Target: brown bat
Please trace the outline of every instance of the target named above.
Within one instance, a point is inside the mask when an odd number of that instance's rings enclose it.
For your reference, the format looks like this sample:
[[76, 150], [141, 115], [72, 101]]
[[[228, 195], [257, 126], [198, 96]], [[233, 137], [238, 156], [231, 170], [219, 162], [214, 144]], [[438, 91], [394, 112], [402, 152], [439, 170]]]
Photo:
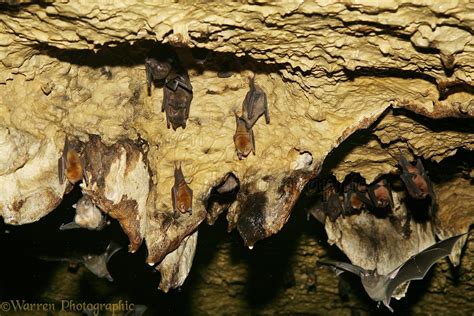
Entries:
[[255, 144], [253, 131], [247, 120], [243, 117], [238, 117], [237, 113], [234, 112], [236, 120], [236, 131], [233, 138], [237, 153], [238, 158], [241, 159], [248, 156], [252, 152], [255, 156]]
[[420, 160], [418, 158], [416, 165], [414, 166], [407, 160], [401, 151], [400, 152], [399, 164], [402, 168], [401, 178], [405, 185], [410, 196], [416, 199], [424, 199], [429, 196], [434, 200], [434, 192], [432, 188], [431, 182]]
[[267, 101], [267, 97], [264, 91], [260, 87], [255, 84], [255, 74], [249, 81], [249, 87], [250, 89], [247, 93], [242, 106], [243, 116], [247, 118], [248, 122], [248, 126], [253, 127], [260, 116], [265, 115], [266, 124], [270, 124], [270, 120]]
[[370, 199], [367, 192], [367, 187], [363, 184], [355, 182], [351, 182], [345, 186], [344, 193], [344, 215], [350, 215], [355, 213], [359, 213], [369, 203]]
[[70, 183], [74, 184], [83, 179], [84, 179], [87, 185], [87, 180], [84, 167], [85, 165], [84, 159], [80, 157], [78, 153], [71, 145], [68, 140], [66, 135], [62, 156], [58, 160], [58, 172], [59, 180], [60, 184], [63, 184], [66, 178], [67, 178]]
[[379, 208], [385, 208], [389, 206], [393, 208], [394, 204], [393, 203], [393, 199], [390, 187], [384, 178], [376, 183], [369, 186], [368, 188], [371, 204], [372, 207]]
[[162, 107], [162, 112], [166, 112], [167, 127], [170, 128], [170, 124], [175, 131], [179, 127], [185, 128], [189, 114], [191, 102], [193, 98], [192, 86], [187, 71], [179, 67], [178, 71], [172, 69], [169, 75], [166, 77], [165, 82]]
[[192, 212], [192, 204], [193, 192], [187, 184], [184, 177], [180, 164], [177, 168], [175, 164], [174, 177], [175, 175], [175, 183], [171, 190], [172, 199], [173, 207], [174, 211], [180, 211], [181, 213]]

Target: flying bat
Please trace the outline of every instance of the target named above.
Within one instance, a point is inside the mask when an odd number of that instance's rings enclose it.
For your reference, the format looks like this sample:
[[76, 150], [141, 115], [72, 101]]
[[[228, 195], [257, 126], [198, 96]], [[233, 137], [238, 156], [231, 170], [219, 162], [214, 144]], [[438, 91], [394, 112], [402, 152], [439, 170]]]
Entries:
[[428, 271], [438, 260], [451, 254], [454, 246], [458, 240], [466, 234], [461, 234], [438, 242], [417, 254], [409, 258], [409, 259], [387, 275], [379, 275], [376, 270], [367, 270], [358, 266], [348, 263], [330, 260], [322, 260], [317, 263], [324, 265], [332, 266], [338, 275], [344, 272], [350, 272], [358, 275], [361, 279], [363, 286], [370, 298], [380, 304], [381, 301], [391, 312], [395, 311], [389, 305], [393, 293], [396, 288], [403, 283], [412, 280], [419, 280], [423, 279]]
[[389, 306], [392, 294], [399, 285], [410, 280], [422, 280], [430, 268], [440, 259], [450, 255], [456, 242], [467, 233], [459, 235], [440, 241], [411, 257], [404, 263], [387, 275], [379, 275], [376, 270], [368, 270], [352, 264], [344, 262], [328, 260], [319, 261], [320, 264], [332, 266], [338, 275], [344, 272], [352, 272], [360, 277], [365, 290], [372, 300], [376, 301], [380, 305], [381, 301], [393, 314], [393, 309]]
[[175, 164], [174, 175], [175, 179], [175, 183], [171, 190], [173, 208], [175, 212], [178, 211], [182, 213], [192, 212], [192, 204], [193, 192], [186, 182], [180, 165], [177, 167]]
[[107, 268], [107, 264], [111, 257], [118, 251], [122, 249], [122, 247], [114, 242], [110, 242], [105, 251], [101, 254], [87, 254], [83, 255], [64, 258], [52, 257], [41, 256], [38, 258], [47, 261], [63, 261], [76, 264], [81, 264], [85, 266], [88, 270], [100, 278], [105, 278], [112, 283], [113, 279], [109, 272]]

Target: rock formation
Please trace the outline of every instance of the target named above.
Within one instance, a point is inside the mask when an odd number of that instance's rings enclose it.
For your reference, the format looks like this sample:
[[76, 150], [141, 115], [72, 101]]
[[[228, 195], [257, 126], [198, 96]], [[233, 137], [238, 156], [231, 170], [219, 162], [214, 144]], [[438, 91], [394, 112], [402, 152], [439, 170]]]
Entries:
[[[474, 149], [473, 51], [474, 5], [470, 2], [388, 1], [286, 1], [275, 3], [268, 1], [198, 4], [190, 2], [148, 3], [143, 2], [98, 4], [90, 1], [31, 2], [11, 1], [1, 5], [0, 42], [0, 215], [6, 224], [19, 225], [35, 222], [55, 209], [71, 186], [58, 183], [57, 164], [66, 135], [81, 143], [87, 179], [81, 183], [82, 194], [89, 196], [102, 211], [118, 221], [130, 242], [129, 251], [136, 251], [145, 240], [149, 262], [165, 275], [160, 286], [165, 290], [180, 286], [189, 272], [200, 226], [206, 217], [211, 225], [224, 210], [229, 230], [237, 229], [248, 248], [282, 230], [308, 182], [325, 174], [333, 174], [339, 183], [355, 172], [369, 184], [383, 176], [399, 181], [398, 150], [424, 161], [432, 175], [438, 208], [428, 219], [417, 220], [416, 210], [405, 205], [406, 195], [402, 186], [394, 189], [395, 206], [391, 216], [377, 216], [369, 212], [324, 221], [329, 243], [335, 243], [354, 264], [387, 272], [434, 241], [467, 231], [474, 222], [472, 163], [453, 172], [449, 180], [432, 174], [444, 161], [461, 150], [469, 152]], [[175, 51], [183, 67], [188, 71], [194, 92], [186, 128], [167, 129], [165, 114], [161, 112], [163, 88], [155, 81], [148, 96], [144, 59], [169, 49]], [[236, 155], [233, 139], [235, 128], [234, 112], [240, 112], [248, 87], [248, 79], [255, 75], [256, 83], [267, 95], [271, 124], [258, 120], [253, 127], [257, 153], [240, 160]], [[174, 182], [174, 164], [181, 162], [194, 198], [191, 214], [174, 213], [170, 191]], [[217, 190], [231, 173], [238, 184], [219, 201]], [[460, 263], [461, 244], [451, 258], [456, 265]]]

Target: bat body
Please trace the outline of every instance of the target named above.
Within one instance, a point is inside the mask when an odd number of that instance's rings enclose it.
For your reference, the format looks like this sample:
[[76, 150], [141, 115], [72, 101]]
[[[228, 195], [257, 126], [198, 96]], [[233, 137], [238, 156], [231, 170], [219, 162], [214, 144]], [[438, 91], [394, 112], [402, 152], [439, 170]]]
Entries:
[[151, 93], [152, 82], [155, 80], [162, 80], [166, 78], [170, 72], [172, 67], [171, 63], [167, 61], [160, 61], [156, 59], [152, 58], [145, 58], [145, 66], [147, 81], [148, 95], [152, 94]]
[[66, 135], [62, 156], [58, 159], [58, 175], [60, 184], [63, 184], [66, 178], [70, 183], [74, 184], [78, 182], [83, 179], [86, 180], [85, 170], [84, 168], [85, 164], [83, 159], [79, 155], [77, 151], [72, 147]]
[[66, 230], [80, 228], [85, 228], [91, 230], [101, 230], [105, 227], [107, 223], [106, 216], [98, 209], [88, 195], [84, 195], [77, 203], [77, 204], [72, 206], [76, 208], [76, 214], [73, 222], [60, 225], [60, 230]]
[[461, 234], [438, 242], [417, 254], [409, 258], [409, 259], [387, 275], [379, 275], [376, 270], [367, 270], [355, 265], [343, 262], [328, 260], [319, 261], [319, 264], [332, 266], [338, 275], [343, 272], [351, 272], [361, 277], [361, 281], [364, 288], [371, 299], [377, 302], [382, 302], [389, 310], [393, 312], [393, 310], [389, 305], [393, 293], [396, 288], [403, 283], [412, 280], [419, 280], [423, 279], [428, 271], [438, 260], [451, 254], [454, 246], [459, 239], [466, 234]]
[[260, 116], [265, 115], [266, 124], [270, 124], [270, 120], [268, 108], [267, 97], [264, 91], [259, 87], [255, 83], [255, 75], [249, 80], [249, 90], [246, 95], [242, 106], [243, 116], [247, 118], [249, 127], [253, 127]]
[[182, 69], [178, 72], [172, 69], [168, 76], [166, 77], [165, 82], [162, 107], [162, 112], [164, 111], [166, 115], [167, 125], [168, 128], [172, 127], [174, 131], [179, 127], [186, 128], [186, 122], [189, 116], [190, 105], [193, 97], [192, 85], [186, 70]]
[[121, 246], [113, 242], [111, 242], [107, 247], [104, 253], [97, 255], [92, 254], [86, 255], [82, 257], [83, 263], [86, 268], [100, 278], [105, 278], [112, 283], [113, 279], [109, 272], [107, 268], [107, 264], [111, 257], [118, 251], [123, 248]]
[[424, 199], [430, 196], [434, 201], [434, 192], [432, 187], [431, 182], [419, 158], [415, 166], [408, 162], [404, 155], [400, 152], [399, 164], [402, 168], [401, 178], [405, 185], [410, 196], [416, 199]]
[[193, 192], [186, 182], [183, 175], [182, 171], [181, 166], [177, 167], [175, 165], [174, 175], [175, 179], [175, 183], [171, 190], [172, 199], [174, 212], [178, 211], [182, 213], [192, 212], [192, 204]]
[[336, 193], [334, 193], [329, 196], [327, 201], [325, 204], [325, 208], [324, 212], [331, 220], [333, 223], [344, 211], [343, 206], [342, 204], [340, 195]]
[[343, 215], [350, 215], [355, 213], [359, 213], [370, 202], [370, 198], [368, 195], [367, 188], [365, 185], [355, 182], [351, 182], [345, 186], [344, 195], [344, 210]]
[[114, 242], [110, 242], [105, 251], [101, 254], [86, 254], [86, 255], [63, 258], [51, 257], [40, 257], [40, 259], [48, 261], [63, 261], [68, 262], [74, 264], [80, 264], [84, 265], [87, 269], [100, 278], [105, 278], [111, 282], [114, 281], [107, 268], [107, 264], [112, 256], [118, 251], [122, 249], [122, 247]]
[[391, 190], [386, 180], [383, 179], [368, 187], [368, 191], [372, 207], [377, 208], [384, 208], [388, 207], [393, 208], [394, 205]]
[[255, 144], [253, 131], [247, 120], [243, 117], [239, 117], [234, 112], [236, 120], [236, 131], [233, 138], [237, 153], [238, 158], [241, 159], [248, 156], [252, 152], [255, 156]]

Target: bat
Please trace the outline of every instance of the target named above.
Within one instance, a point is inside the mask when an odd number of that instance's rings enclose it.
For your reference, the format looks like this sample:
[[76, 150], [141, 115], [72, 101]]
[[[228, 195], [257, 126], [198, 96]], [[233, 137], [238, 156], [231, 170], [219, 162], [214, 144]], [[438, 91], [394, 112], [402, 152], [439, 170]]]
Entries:
[[178, 211], [184, 214], [187, 212], [192, 213], [192, 204], [193, 192], [186, 182], [180, 164], [178, 168], [175, 164], [174, 175], [175, 179], [175, 183], [171, 190], [173, 208], [175, 212]]
[[74, 184], [83, 179], [87, 186], [87, 178], [85, 172], [85, 163], [84, 159], [80, 157], [78, 153], [71, 145], [66, 135], [62, 156], [58, 160], [58, 171], [59, 183], [62, 185], [67, 178], [70, 183]]
[[248, 156], [252, 152], [255, 156], [255, 144], [253, 131], [247, 120], [243, 117], [238, 117], [237, 113], [234, 112], [236, 120], [236, 131], [233, 138], [236, 149], [237, 155], [240, 160]]
[[170, 72], [172, 67], [171, 63], [167, 61], [160, 61], [154, 58], [145, 58], [145, 65], [146, 77], [147, 81], [148, 95], [152, 94], [151, 93], [152, 82], [155, 80], [162, 80], [166, 78]]
[[368, 192], [370, 199], [370, 205], [375, 208], [385, 208], [389, 206], [392, 208], [394, 207], [393, 198], [389, 185], [384, 178], [376, 183], [369, 186], [368, 188]]
[[268, 111], [267, 97], [264, 91], [260, 87], [255, 84], [255, 74], [249, 81], [249, 90], [246, 95], [242, 106], [243, 116], [247, 118], [248, 122], [248, 126], [253, 127], [260, 116], [265, 115], [266, 124], [270, 124], [269, 109]]
[[345, 185], [344, 192], [344, 210], [343, 215], [351, 215], [357, 213], [364, 209], [366, 205], [370, 205], [370, 198], [368, 194], [366, 185], [353, 181], [352, 181]]
[[85, 228], [91, 230], [101, 230], [109, 223], [106, 219], [106, 216], [98, 209], [89, 196], [85, 195], [73, 206], [76, 210], [76, 214], [74, 220], [71, 222], [60, 226], [61, 231], [65, 230], [81, 228]]
[[314, 192], [310, 194], [316, 197], [317, 202], [313, 206], [309, 208], [308, 213], [308, 217], [310, 213], [315, 219], [324, 224], [327, 216], [333, 222], [344, 212], [344, 208], [341, 201], [341, 196], [339, 195], [339, 191], [336, 184], [333, 180], [322, 178], [312, 182], [313, 187], [308, 189]]
[[320, 260], [317, 264], [327, 265], [333, 267], [337, 275], [347, 271], [358, 275], [361, 279], [362, 284], [369, 297], [380, 304], [382, 302], [391, 312], [395, 311], [389, 305], [393, 293], [396, 288], [403, 283], [412, 280], [419, 280], [423, 279], [429, 270], [438, 260], [451, 254], [454, 246], [459, 239], [468, 233], [445, 239], [436, 243], [415, 255], [409, 258], [406, 262], [402, 264], [387, 275], [379, 275], [376, 270], [367, 270], [358, 266], [348, 263], [330, 260]]
[[342, 214], [344, 210], [341, 202], [341, 198], [339, 194], [335, 192], [330, 195], [326, 203], [325, 202], [325, 207], [324, 211], [325, 213], [331, 220], [333, 222]]
[[186, 122], [189, 116], [190, 106], [193, 96], [192, 86], [188, 75], [187, 71], [179, 67], [179, 70], [172, 69], [166, 78], [165, 81], [162, 106], [162, 110], [166, 115], [167, 127], [170, 128], [170, 124], [175, 131], [179, 127], [186, 128]]
[[238, 179], [233, 173], [229, 172], [224, 177], [224, 178], [218, 186], [216, 186], [215, 191], [220, 194], [224, 194], [232, 192], [237, 189], [240, 185], [240, 181]]
[[399, 163], [402, 169], [401, 178], [404, 183], [410, 196], [416, 199], [424, 199], [430, 196], [434, 201], [434, 193], [431, 182], [420, 160], [418, 158], [416, 165], [414, 166], [407, 160], [400, 150]]
[[88, 254], [80, 256], [75, 256], [63, 258], [55, 257], [48, 257], [42, 256], [38, 258], [46, 261], [63, 261], [75, 264], [81, 264], [85, 266], [88, 270], [100, 278], [105, 278], [112, 283], [113, 279], [109, 272], [107, 268], [107, 264], [112, 256], [118, 251], [123, 248], [115, 242], [110, 242], [105, 251], [101, 254]]

